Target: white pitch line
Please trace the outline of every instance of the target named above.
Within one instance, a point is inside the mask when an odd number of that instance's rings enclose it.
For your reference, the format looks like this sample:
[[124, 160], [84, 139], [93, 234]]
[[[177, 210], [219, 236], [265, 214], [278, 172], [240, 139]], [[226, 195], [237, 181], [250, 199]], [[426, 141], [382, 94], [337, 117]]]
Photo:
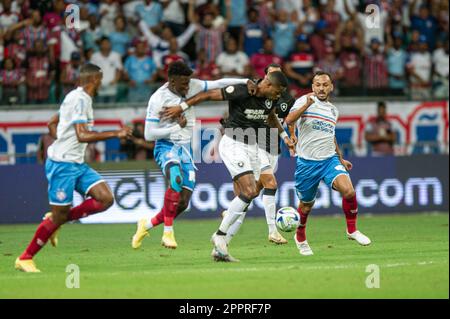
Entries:
[[[311, 271], [320, 270], [356, 269], [355, 268], [365, 269], [366, 265], [344, 264], [345, 265], [327, 266], [292, 266], [294, 265], [275, 267], [260, 267], [238, 268], [215, 268], [201, 269], [195, 268], [179, 270], [171, 270], [170, 273], [203, 273], [226, 272], [255, 272], [263, 270], [266, 271], [295, 270], [302, 271], [307, 270]], [[159, 270], [128, 271], [120, 272], [115, 272], [101, 273], [102, 276], [127, 276], [135, 274], [140, 275], [145, 275], [166, 274], [168, 270], [164, 269]], [[425, 266], [433, 264], [447, 264], [448, 261], [441, 262], [431, 261], [422, 261], [415, 263], [404, 263], [382, 264], [379, 265], [380, 268], [391, 268], [417, 266]], [[44, 272], [39, 274], [32, 274], [33, 278], [39, 278], [48, 277], [56, 275], [60, 275], [60, 273], [46, 273]], [[12, 278], [11, 276], [2, 276], [7, 274], [3, 272], [0, 276], [1, 279], [31, 279], [28, 275], [19, 277]], [[86, 271], [85, 272], [81, 271], [81, 275], [95, 276], [97, 273]]]

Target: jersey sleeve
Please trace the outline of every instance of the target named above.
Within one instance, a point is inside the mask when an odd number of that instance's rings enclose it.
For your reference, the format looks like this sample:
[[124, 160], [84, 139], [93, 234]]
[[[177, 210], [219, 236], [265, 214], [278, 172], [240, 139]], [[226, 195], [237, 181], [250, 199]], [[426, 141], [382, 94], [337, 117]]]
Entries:
[[234, 78], [225, 78], [213, 81], [208, 81], [196, 79], [191, 79], [190, 84], [190, 88], [189, 97], [193, 96], [199, 93], [208, 91], [209, 90], [221, 89], [229, 86], [242, 84], [247, 85], [248, 79]]
[[225, 100], [231, 101], [232, 100], [245, 99], [251, 96], [248, 92], [248, 89], [246, 85], [231, 85], [221, 89], [222, 90], [222, 94]]
[[157, 95], [153, 95], [150, 99], [148, 105], [146, 118], [146, 122], [152, 122], [159, 123], [160, 121], [160, 113], [162, 109], [162, 104]]
[[296, 100], [290, 111], [291, 112], [292, 112], [299, 109], [307, 103], [307, 96], [303, 96]]
[[88, 123], [89, 102], [87, 100], [82, 97], [76, 97], [73, 102], [74, 104], [71, 114], [71, 123], [73, 124], [77, 124]]

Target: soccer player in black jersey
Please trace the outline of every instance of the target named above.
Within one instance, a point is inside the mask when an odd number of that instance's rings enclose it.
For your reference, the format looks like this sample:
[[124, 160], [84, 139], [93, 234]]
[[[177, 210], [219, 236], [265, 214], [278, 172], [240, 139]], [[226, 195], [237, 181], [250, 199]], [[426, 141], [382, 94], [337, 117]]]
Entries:
[[256, 182], [259, 178], [261, 166], [259, 160], [261, 156], [260, 146], [258, 144], [259, 139], [266, 141], [267, 127], [276, 128], [287, 146], [294, 152], [294, 147], [278, 119], [276, 113], [276, 103], [287, 88], [288, 83], [284, 74], [278, 70], [268, 74], [265, 78], [258, 82], [255, 95], [250, 95], [246, 85], [239, 85], [229, 86], [223, 89], [204, 92], [193, 97], [182, 103], [177, 107], [166, 108], [163, 112], [163, 118], [177, 118], [185, 110], [192, 106], [205, 101], [229, 101], [229, 116], [224, 125], [225, 134], [220, 143], [219, 148], [220, 155], [232, 177], [239, 187], [239, 195], [234, 198], [227, 209], [228, 213], [224, 217], [218, 231], [213, 234], [212, 239], [217, 256], [215, 260], [230, 261], [226, 236], [230, 226], [243, 215], [254, 198], [260, 194]]
[[[276, 206], [276, 200], [277, 182], [274, 173], [276, 169], [279, 155], [281, 151], [280, 148], [280, 139], [277, 133], [271, 135], [271, 129], [267, 126], [266, 133], [266, 140], [258, 143], [260, 147], [260, 155], [261, 173], [257, 185], [258, 192], [263, 191], [263, 195], [262, 200], [264, 207], [266, 219], [268, 226], [268, 237], [269, 241], [278, 244], [286, 244], [287, 241], [278, 231], [275, 224]], [[295, 103], [295, 99], [289, 94], [288, 89], [282, 93], [280, 98], [275, 103], [275, 111], [279, 119], [283, 122], [288, 115], [290, 110]], [[228, 244], [237, 232], [242, 224], [245, 214], [244, 214], [229, 227], [226, 238]], [[281, 71], [281, 66], [278, 64], [270, 64], [265, 71], [266, 75], [272, 72]], [[234, 181], [234, 187], [235, 195], [238, 195], [240, 192], [238, 184]], [[223, 215], [227, 215], [227, 211], [224, 211]], [[216, 256], [216, 252], [213, 252], [213, 256]], [[224, 118], [222, 122], [226, 120]]]

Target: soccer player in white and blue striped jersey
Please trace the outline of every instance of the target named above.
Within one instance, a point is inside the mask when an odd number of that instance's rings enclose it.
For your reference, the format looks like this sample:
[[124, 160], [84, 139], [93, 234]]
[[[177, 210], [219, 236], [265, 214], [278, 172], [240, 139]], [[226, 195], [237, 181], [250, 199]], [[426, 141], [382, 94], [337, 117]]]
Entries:
[[[297, 164], [295, 174], [295, 185], [300, 204], [298, 209], [301, 221], [294, 238], [301, 255], [312, 255], [313, 253], [306, 239], [306, 226], [307, 218], [314, 204], [320, 182], [323, 180], [328, 186], [342, 194], [342, 207], [347, 221], [347, 235], [349, 239], [355, 240], [362, 245], [369, 245], [371, 240], [356, 229], [357, 212], [358, 208], [356, 194], [348, 172], [352, 169], [352, 164], [343, 158], [335, 137], [335, 129], [339, 114], [338, 110], [329, 100], [333, 87], [331, 76], [324, 72], [319, 72], [314, 76], [312, 87], [313, 92], [298, 99], [292, 108], [286, 120], [292, 137], [297, 144]], [[299, 133], [296, 138], [295, 127]]]

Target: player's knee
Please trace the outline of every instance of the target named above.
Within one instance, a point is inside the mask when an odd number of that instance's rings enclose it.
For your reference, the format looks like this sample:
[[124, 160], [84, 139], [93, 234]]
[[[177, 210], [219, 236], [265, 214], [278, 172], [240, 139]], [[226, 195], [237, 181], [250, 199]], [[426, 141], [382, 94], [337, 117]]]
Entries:
[[306, 215], [308, 215], [312, 210], [312, 206], [308, 205], [302, 205], [301, 208], [302, 213]]
[[114, 197], [113, 197], [112, 193], [108, 192], [109, 193], [104, 192], [99, 199], [100, 202], [104, 208], [104, 210], [108, 209], [109, 208], [113, 205], [114, 201]]
[[350, 199], [356, 196], [356, 193], [354, 189], [352, 188], [347, 188], [342, 191], [342, 196], [346, 199]]
[[249, 199], [252, 200], [258, 196], [259, 194], [258, 190], [257, 189], [256, 184], [255, 186], [251, 186], [245, 187], [242, 191], [241, 195], [245, 196], [244, 197]]
[[62, 225], [66, 223], [68, 221], [69, 217], [69, 211], [66, 213], [52, 213], [52, 217], [51, 218], [54, 224], [58, 225]]

